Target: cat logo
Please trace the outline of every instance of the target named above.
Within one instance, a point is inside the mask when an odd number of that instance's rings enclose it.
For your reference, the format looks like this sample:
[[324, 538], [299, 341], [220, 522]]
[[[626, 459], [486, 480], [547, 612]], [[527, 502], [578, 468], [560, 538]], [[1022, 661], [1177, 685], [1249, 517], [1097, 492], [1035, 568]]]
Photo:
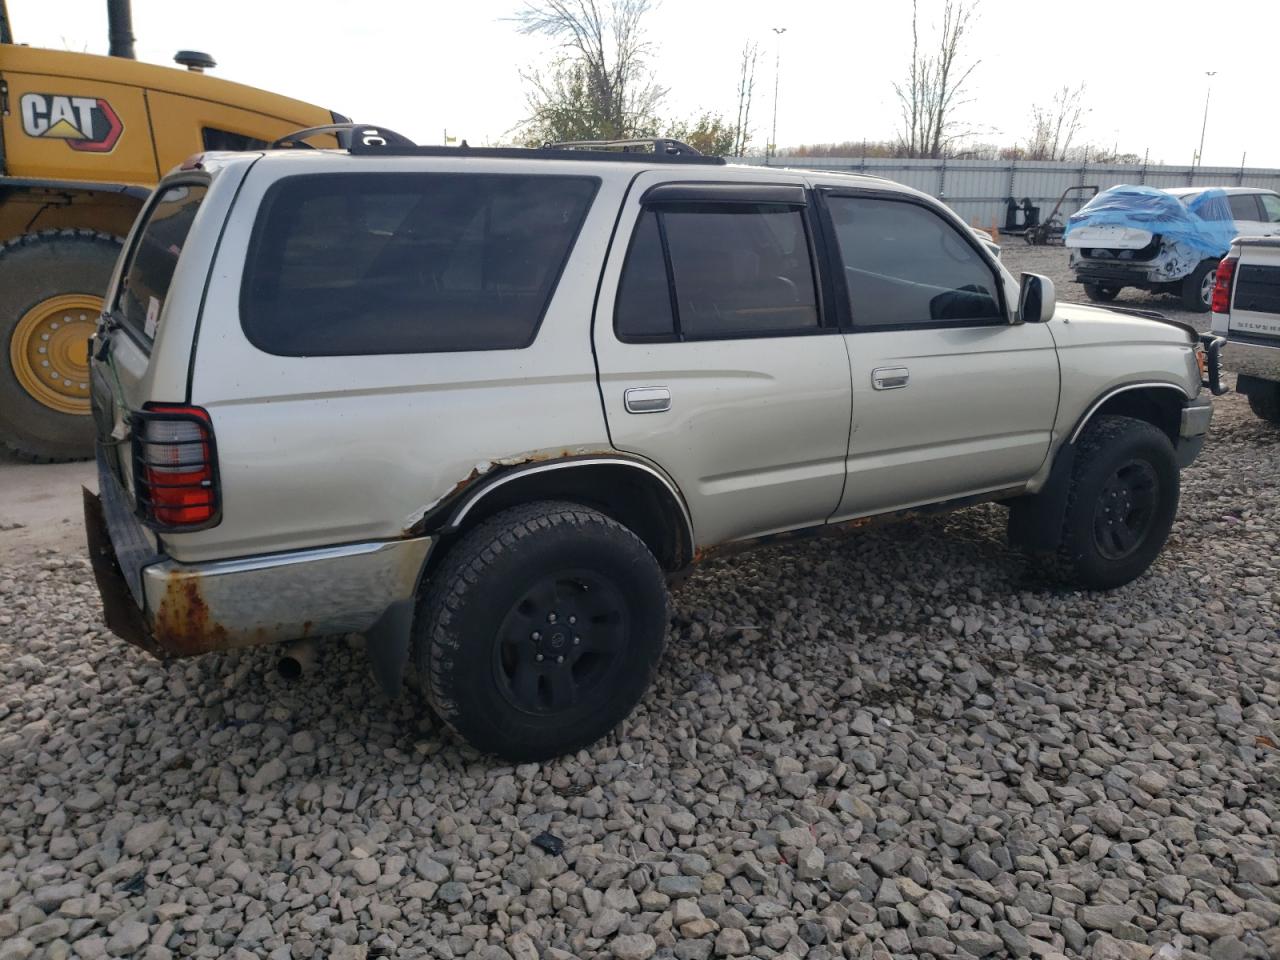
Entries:
[[108, 153], [114, 148], [124, 129], [122, 121], [106, 100], [101, 98], [35, 93], [26, 93], [21, 98], [20, 104], [23, 129], [29, 137], [64, 140], [73, 151]]

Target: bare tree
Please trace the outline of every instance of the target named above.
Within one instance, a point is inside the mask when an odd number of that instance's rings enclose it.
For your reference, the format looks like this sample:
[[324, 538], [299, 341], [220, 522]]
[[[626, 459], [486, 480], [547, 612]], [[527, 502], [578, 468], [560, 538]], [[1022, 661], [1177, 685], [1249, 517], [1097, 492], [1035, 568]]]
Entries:
[[553, 66], [550, 78], [535, 73], [525, 77], [530, 86], [531, 126], [537, 126], [540, 115], [562, 111], [565, 105], [555, 99], [567, 85], [578, 90], [577, 106], [587, 112], [575, 126], [594, 131], [593, 138], [623, 138], [651, 134], [656, 123], [655, 112], [667, 91], [656, 83], [648, 63], [655, 49], [645, 37], [643, 20], [652, 9], [651, 0], [529, 0], [514, 18], [521, 32], [528, 35], [540, 34], [560, 42], [566, 54]]
[[733, 147], [733, 156], [743, 156], [751, 137], [750, 128], [750, 113], [753, 99], [756, 67], [758, 56], [758, 43], [748, 42], [743, 49], [740, 62], [739, 79], [737, 99], [737, 119]]
[[917, 0], [912, 1], [912, 51], [911, 62], [905, 79], [893, 86], [902, 111], [902, 127], [900, 138], [904, 152], [910, 157], [942, 157], [954, 141], [967, 133], [957, 124], [955, 113], [964, 103], [965, 84], [980, 61], [963, 65], [963, 45], [977, 8], [977, 0], [944, 0], [942, 23], [934, 52], [922, 51]]
[[1050, 105], [1032, 105], [1033, 132], [1029, 140], [1026, 154], [1028, 159], [1053, 160], [1066, 160], [1072, 143], [1083, 127], [1083, 117], [1087, 111], [1084, 105], [1085, 83], [1073, 89], [1068, 85], [1063, 85], [1054, 95]]

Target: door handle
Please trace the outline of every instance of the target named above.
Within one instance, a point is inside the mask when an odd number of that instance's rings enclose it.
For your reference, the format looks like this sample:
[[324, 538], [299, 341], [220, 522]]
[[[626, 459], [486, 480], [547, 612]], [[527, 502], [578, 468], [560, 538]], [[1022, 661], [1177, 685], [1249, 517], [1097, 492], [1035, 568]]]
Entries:
[[668, 387], [658, 386], [636, 387], [626, 389], [624, 393], [624, 405], [627, 412], [634, 414], [659, 413], [668, 411], [671, 406], [671, 395]]
[[873, 388], [877, 390], [889, 390], [905, 388], [909, 382], [909, 369], [904, 367], [881, 367], [873, 369], [871, 375]]

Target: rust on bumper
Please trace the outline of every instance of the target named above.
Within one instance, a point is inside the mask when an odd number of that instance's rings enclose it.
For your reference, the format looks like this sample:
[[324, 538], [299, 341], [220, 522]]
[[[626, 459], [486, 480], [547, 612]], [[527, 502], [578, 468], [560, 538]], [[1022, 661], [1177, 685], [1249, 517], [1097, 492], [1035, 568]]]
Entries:
[[163, 557], [141, 569], [141, 605], [130, 592], [116, 556], [100, 499], [86, 488], [84, 498], [89, 548], [108, 627], [121, 638], [163, 660], [314, 636], [367, 632], [394, 605], [412, 601], [434, 538], [424, 537], [368, 542], [190, 564]]

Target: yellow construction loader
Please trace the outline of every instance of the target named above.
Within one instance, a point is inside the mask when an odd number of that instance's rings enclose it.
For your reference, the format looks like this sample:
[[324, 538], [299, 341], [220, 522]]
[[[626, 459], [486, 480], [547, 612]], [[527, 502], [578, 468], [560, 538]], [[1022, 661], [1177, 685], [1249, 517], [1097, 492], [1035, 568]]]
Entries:
[[158, 178], [193, 154], [204, 151], [259, 148], [297, 129], [346, 121], [327, 109], [206, 75], [216, 64], [207, 54], [182, 50], [174, 59], [183, 69], [136, 62], [128, 0], [109, 0], [110, 57], [33, 48], [14, 43], [4, 0], [0, 0], [0, 431], [0, 441], [26, 460], [63, 460], [92, 456], [93, 432], [89, 407], [87, 345], [102, 308], [102, 297], [123, 239]]

